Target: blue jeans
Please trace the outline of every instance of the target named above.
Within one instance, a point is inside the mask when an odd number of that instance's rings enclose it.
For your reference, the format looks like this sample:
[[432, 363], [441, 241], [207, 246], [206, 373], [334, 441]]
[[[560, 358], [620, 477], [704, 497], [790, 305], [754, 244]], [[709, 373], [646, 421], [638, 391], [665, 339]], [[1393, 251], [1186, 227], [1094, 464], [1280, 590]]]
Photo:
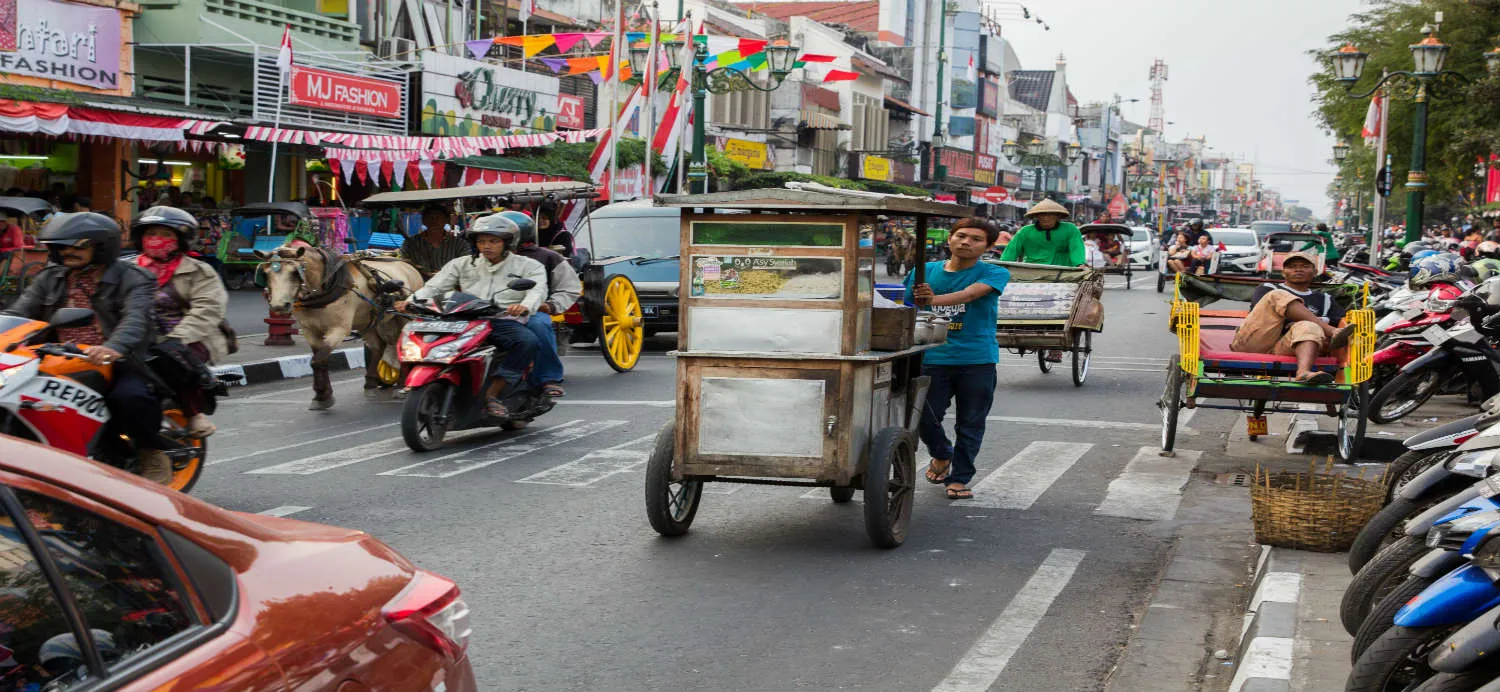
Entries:
[[[922, 374], [932, 378], [919, 426], [919, 436], [933, 459], [951, 461], [948, 482], [968, 484], [976, 473], [974, 461], [982, 443], [987, 417], [992, 406], [996, 384], [995, 364], [950, 366], [944, 365], [923, 365]], [[950, 442], [941, 424], [951, 400], [956, 402], [956, 445]]]
[[533, 386], [560, 382], [563, 378], [563, 366], [558, 353], [551, 315], [536, 312], [525, 325], [539, 341], [539, 347], [535, 355], [534, 367], [528, 379], [528, 383]]
[[501, 352], [494, 365], [492, 376], [504, 380], [509, 387], [519, 382], [532, 362], [540, 346], [535, 336], [523, 323], [508, 319], [492, 319], [488, 342]]

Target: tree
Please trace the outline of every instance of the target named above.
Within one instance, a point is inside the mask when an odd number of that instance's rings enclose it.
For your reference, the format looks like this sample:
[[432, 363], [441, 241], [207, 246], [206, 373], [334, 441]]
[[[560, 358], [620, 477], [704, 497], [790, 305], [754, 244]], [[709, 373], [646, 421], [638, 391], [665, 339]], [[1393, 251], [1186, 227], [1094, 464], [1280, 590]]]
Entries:
[[[1429, 89], [1430, 115], [1427, 128], [1428, 216], [1442, 219], [1467, 206], [1463, 195], [1470, 190], [1475, 158], [1500, 149], [1500, 79], [1487, 73], [1483, 54], [1495, 46], [1492, 37], [1500, 33], [1500, 0], [1421, 0], [1417, 2], [1374, 0], [1375, 8], [1351, 16], [1352, 28], [1329, 37], [1329, 45], [1313, 52], [1325, 68], [1308, 79], [1317, 90], [1318, 116], [1326, 128], [1351, 144], [1351, 153], [1339, 167], [1344, 180], [1373, 181], [1379, 163], [1359, 137], [1369, 100], [1353, 98], [1333, 77], [1328, 55], [1345, 43], [1352, 43], [1370, 55], [1357, 89], [1362, 91], [1375, 83], [1384, 70], [1401, 71], [1413, 68], [1409, 45], [1422, 39], [1420, 28], [1433, 20], [1436, 11], [1445, 13], [1439, 39], [1451, 47], [1444, 69], [1456, 71], [1476, 81], [1466, 85], [1447, 79]], [[1386, 88], [1391, 95], [1388, 144], [1396, 186], [1389, 198], [1389, 214], [1394, 219], [1405, 211], [1404, 183], [1411, 154], [1413, 89], [1405, 82]]]
[[1287, 210], [1287, 218], [1294, 223], [1307, 223], [1313, 221], [1314, 215], [1312, 210], [1300, 205], [1292, 205]]

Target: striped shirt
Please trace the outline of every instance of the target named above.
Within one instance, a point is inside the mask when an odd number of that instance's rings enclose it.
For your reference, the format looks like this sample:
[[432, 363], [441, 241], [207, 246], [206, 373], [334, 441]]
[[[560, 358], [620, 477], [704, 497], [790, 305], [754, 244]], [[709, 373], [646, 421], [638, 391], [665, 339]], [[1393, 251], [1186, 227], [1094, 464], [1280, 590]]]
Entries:
[[433, 275], [451, 260], [470, 254], [471, 250], [469, 244], [463, 237], [445, 233], [441, 243], [435, 246], [420, 233], [409, 237], [405, 240], [400, 250], [401, 256], [411, 262], [426, 277]]

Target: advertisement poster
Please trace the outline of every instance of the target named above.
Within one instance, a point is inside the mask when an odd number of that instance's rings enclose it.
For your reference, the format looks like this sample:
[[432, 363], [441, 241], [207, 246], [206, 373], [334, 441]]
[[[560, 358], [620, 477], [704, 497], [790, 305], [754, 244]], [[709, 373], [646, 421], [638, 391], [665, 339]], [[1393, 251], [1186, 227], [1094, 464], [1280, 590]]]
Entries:
[[301, 66], [293, 65], [290, 75], [289, 103], [314, 108], [391, 118], [401, 118], [404, 89], [402, 83]]
[[117, 9], [49, 0], [0, 0], [0, 75], [20, 75], [53, 80], [106, 90], [121, 89], [121, 15]]
[[486, 136], [554, 131], [558, 126], [559, 102], [559, 80], [554, 76], [522, 71], [431, 51], [422, 52], [421, 134], [443, 136]]

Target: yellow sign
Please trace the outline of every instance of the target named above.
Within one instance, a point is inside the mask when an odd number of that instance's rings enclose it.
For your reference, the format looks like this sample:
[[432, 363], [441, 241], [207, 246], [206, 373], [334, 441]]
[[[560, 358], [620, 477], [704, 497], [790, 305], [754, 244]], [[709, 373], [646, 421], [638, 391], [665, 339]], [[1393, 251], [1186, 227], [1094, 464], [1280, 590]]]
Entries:
[[889, 182], [892, 178], [892, 163], [890, 159], [883, 157], [865, 154], [862, 158], [862, 179], [884, 181]]
[[725, 140], [723, 151], [730, 159], [742, 164], [753, 170], [766, 170], [769, 158], [766, 144], [762, 142], [756, 142], [730, 138]]
[[996, 172], [993, 170], [987, 170], [976, 168], [974, 172], [974, 182], [987, 185], [994, 185], [996, 181]]

